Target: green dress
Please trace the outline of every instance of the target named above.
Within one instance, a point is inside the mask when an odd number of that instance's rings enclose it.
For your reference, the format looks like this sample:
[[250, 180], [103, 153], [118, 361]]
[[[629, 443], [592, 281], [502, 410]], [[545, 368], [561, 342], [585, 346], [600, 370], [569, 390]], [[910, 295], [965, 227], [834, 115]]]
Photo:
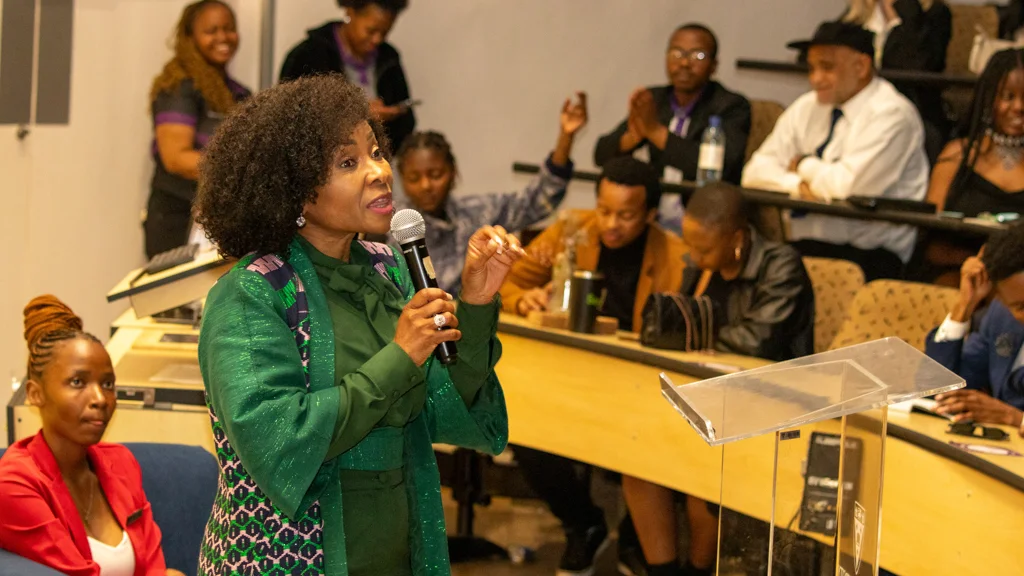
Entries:
[[[262, 262], [245, 259], [210, 291], [200, 341], [200, 360], [213, 418], [224, 474], [202, 552], [202, 574], [241, 574], [254, 564], [263, 573], [333, 574], [346, 575], [447, 575], [449, 571], [438, 478], [431, 442], [446, 442], [497, 453], [507, 442], [507, 415], [493, 368], [501, 353], [496, 334], [498, 302], [481, 307], [458, 303], [457, 315], [463, 335], [457, 364], [447, 369], [433, 360], [419, 368], [393, 340], [397, 320], [413, 291], [402, 257], [388, 259], [383, 245], [354, 242], [348, 263], [323, 255], [300, 237], [293, 242], [288, 262], [294, 269], [309, 306], [308, 390], [302, 385], [303, 345], [288, 327], [287, 305], [295, 301], [295, 288], [276, 289], [251, 269]], [[230, 481], [241, 467], [257, 487], [252, 498]], [[260, 492], [271, 510], [256, 528], [246, 524], [259, 517]], [[305, 559], [309, 569], [293, 569]], [[323, 532], [306, 529], [318, 522]], [[240, 539], [236, 533], [240, 524], [246, 529]]]

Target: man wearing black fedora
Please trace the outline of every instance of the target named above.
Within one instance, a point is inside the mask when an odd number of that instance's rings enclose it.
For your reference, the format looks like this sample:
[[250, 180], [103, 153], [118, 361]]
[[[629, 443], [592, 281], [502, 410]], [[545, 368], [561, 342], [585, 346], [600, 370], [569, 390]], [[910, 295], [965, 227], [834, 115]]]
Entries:
[[[812, 91], [799, 97], [780, 118], [773, 131], [744, 168], [743, 186], [787, 193], [794, 198], [825, 202], [845, 199], [854, 195], [923, 201], [928, 186], [929, 167], [924, 148], [924, 127], [915, 106], [886, 80], [877, 77], [874, 68], [874, 34], [854, 24], [828, 21], [820, 26], [810, 41], [790, 44], [791, 48], [806, 49]], [[792, 244], [806, 256], [845, 259], [860, 265], [867, 281], [882, 278], [900, 278], [914, 248], [916, 233], [914, 227], [794, 212], [791, 221]]]

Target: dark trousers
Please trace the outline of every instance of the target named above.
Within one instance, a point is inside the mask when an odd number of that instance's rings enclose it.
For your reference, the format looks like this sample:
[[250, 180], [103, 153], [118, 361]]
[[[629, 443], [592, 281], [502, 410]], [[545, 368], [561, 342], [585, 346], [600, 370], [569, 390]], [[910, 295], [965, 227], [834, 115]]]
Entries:
[[156, 255], [186, 244], [191, 227], [191, 202], [169, 193], [160, 190], [152, 189], [147, 205], [147, 215], [144, 223], [145, 247], [147, 258], [151, 259]]
[[604, 513], [592, 502], [590, 482], [592, 467], [570, 459], [544, 452], [520, 446], [512, 447], [518, 464], [531, 488], [547, 503], [552, 513], [561, 521], [564, 528], [576, 528], [583, 529], [604, 523]]
[[868, 250], [861, 249], [848, 245], [841, 245], [813, 240], [800, 240], [792, 243], [793, 247], [806, 257], [814, 257], [846, 260], [859, 265], [865, 275], [865, 282], [869, 282], [879, 279], [903, 279], [904, 265], [900, 258], [893, 253], [883, 248]]

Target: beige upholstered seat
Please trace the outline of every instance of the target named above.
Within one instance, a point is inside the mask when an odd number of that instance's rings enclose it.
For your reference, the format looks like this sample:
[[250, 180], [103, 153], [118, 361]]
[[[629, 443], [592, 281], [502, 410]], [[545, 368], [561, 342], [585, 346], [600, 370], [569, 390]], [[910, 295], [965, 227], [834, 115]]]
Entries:
[[858, 290], [864, 285], [864, 276], [860, 267], [850, 261], [822, 258], [805, 257], [803, 261], [811, 281], [815, 296], [815, 353], [827, 351], [848, 316], [848, 311]]
[[754, 152], [760, 147], [773, 130], [778, 119], [784, 111], [783, 106], [777, 102], [761, 100], [751, 100], [751, 128], [748, 139], [745, 156], [745, 162], [749, 161]]
[[968, 73], [968, 64], [975, 36], [979, 27], [990, 37], [997, 37], [999, 32], [999, 20], [997, 8], [991, 5], [981, 5], [948, 3], [952, 16], [952, 24], [951, 37], [947, 50], [946, 73], [964, 74]]
[[[773, 101], [751, 100], [751, 128], [748, 139], [745, 155], [745, 163], [749, 161], [754, 152], [760, 147], [772, 131], [779, 117], [785, 111], [782, 105]], [[786, 236], [785, 225], [779, 208], [771, 206], [756, 206], [752, 208], [752, 221], [764, 237], [774, 241], [784, 241]]]
[[958, 298], [958, 291], [952, 288], [890, 280], [878, 280], [867, 284], [858, 291], [850, 308], [848, 318], [836, 336], [830, 348], [835, 349], [892, 336], [900, 338], [923, 352], [926, 335], [941, 323]]
[[[952, 16], [951, 38], [947, 49], [946, 74], [969, 74], [968, 65], [975, 37], [979, 27], [990, 37], [998, 37], [999, 21], [997, 7], [990, 5], [977, 5], [948, 3]], [[943, 90], [943, 97], [954, 118], [961, 118], [968, 114], [974, 88], [963, 86], [952, 86]]]

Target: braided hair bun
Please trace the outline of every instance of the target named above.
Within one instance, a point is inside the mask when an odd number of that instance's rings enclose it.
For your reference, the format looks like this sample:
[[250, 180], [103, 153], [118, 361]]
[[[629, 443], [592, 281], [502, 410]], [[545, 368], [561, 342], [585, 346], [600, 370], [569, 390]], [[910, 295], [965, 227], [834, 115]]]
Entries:
[[94, 336], [84, 332], [82, 320], [64, 303], [53, 295], [42, 295], [31, 300], [24, 309], [24, 337], [29, 351], [28, 368], [29, 377], [38, 377], [52, 358], [54, 349], [59, 342], [80, 337], [99, 342]]
[[30, 347], [48, 333], [56, 331], [81, 331], [83, 327], [81, 319], [65, 304], [53, 295], [42, 295], [31, 300], [24, 309], [24, 336], [27, 343]]

